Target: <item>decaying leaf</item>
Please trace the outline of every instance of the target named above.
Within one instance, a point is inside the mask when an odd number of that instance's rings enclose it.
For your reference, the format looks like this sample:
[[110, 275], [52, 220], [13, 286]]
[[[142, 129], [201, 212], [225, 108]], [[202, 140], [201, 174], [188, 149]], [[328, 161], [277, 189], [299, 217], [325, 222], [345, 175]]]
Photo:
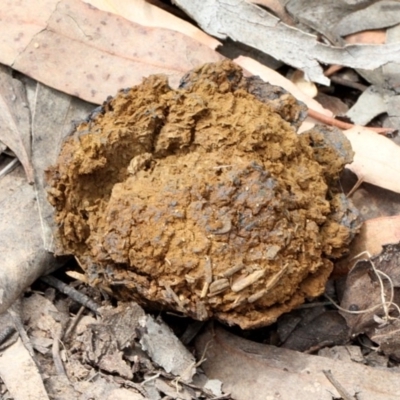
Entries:
[[196, 363], [193, 356], [183, 345], [168, 326], [161, 320], [156, 320], [150, 315], [146, 315], [140, 319], [140, 324], [143, 329], [140, 341], [142, 347], [157, 364], [163, 367], [166, 371], [178, 376], [185, 382], [191, 382], [196, 370]]
[[364, 31], [389, 27], [398, 24], [400, 20], [399, 12], [400, 6], [396, 1], [367, 1], [362, 4], [352, 4], [348, 1], [338, 1], [333, 5], [330, 0], [289, 0], [286, 4], [287, 11], [304, 25], [328, 38], [332, 43], [339, 44], [344, 43], [342, 38], [351, 34]]
[[400, 387], [397, 374], [355, 363], [329, 359], [322, 357], [302, 354], [298, 352], [257, 343], [240, 338], [219, 328], [213, 329], [209, 327], [196, 341], [197, 354], [206, 358], [202, 366], [208, 377], [220, 379], [223, 383], [224, 390], [230, 392], [233, 398], [237, 400], [264, 400], [269, 398], [276, 399], [290, 400], [294, 398], [298, 400], [308, 400], [312, 399], [329, 400], [340, 397], [336, 389], [326, 377], [323, 371], [328, 370], [352, 397], [358, 393], [360, 399], [367, 400], [396, 400], [400, 395]]
[[[329, 84], [329, 79], [324, 75], [320, 63], [329, 64], [338, 64], [354, 68], [373, 69], [390, 62], [400, 62], [400, 43], [394, 43], [377, 46], [373, 45], [347, 45], [341, 48], [328, 45], [319, 42], [317, 37], [284, 24], [276, 17], [261, 8], [242, 0], [227, 0], [223, 1], [207, 0], [174, 0], [174, 2], [198, 22], [203, 29], [210, 34], [219, 38], [230, 38], [256, 48], [296, 68], [304, 71], [308, 79], [323, 84]], [[306, 9], [312, 9], [308, 5]], [[266, 39], [260, 41], [260, 37]]]
[[278, 0], [249, 0], [250, 3], [252, 3], [265, 7], [271, 11], [285, 23], [289, 25], [293, 25], [294, 23], [292, 17], [288, 14], [282, 1]]
[[0, 270], [0, 313], [6, 311], [23, 290], [43, 274], [62, 264], [62, 260], [57, 263], [52, 255], [44, 250], [39, 217], [34, 188], [28, 184], [22, 173], [22, 168], [18, 168], [0, 180], [0, 252], [2, 256], [2, 266]]
[[30, 113], [23, 84], [19, 81], [12, 78], [10, 69], [0, 65], [0, 141], [9, 147], [16, 155], [24, 167], [27, 178], [31, 184], [33, 181], [33, 170], [30, 158]]
[[208, 35], [189, 22], [183, 20], [144, 0], [83, 0], [87, 3], [92, 5], [101, 10], [117, 14], [135, 23], [150, 27], [163, 28], [180, 32], [213, 49], [221, 45], [219, 41]]
[[360, 231], [353, 241], [350, 248], [350, 252], [346, 257], [335, 264], [335, 273], [339, 275], [346, 274], [356, 262], [360, 258], [365, 258], [365, 252], [369, 253], [371, 257], [378, 256], [382, 251], [384, 245], [393, 244], [400, 242], [400, 216], [393, 216], [391, 217], [382, 217], [366, 220], [362, 226]]
[[290, 313], [283, 316], [278, 320], [278, 333], [282, 343], [280, 347], [300, 351], [311, 351], [321, 347], [345, 344], [349, 338], [349, 331], [343, 318], [336, 310], [327, 310], [324, 306], [294, 310]]
[[6, 3], [0, 12], [3, 20], [0, 26], [0, 62], [8, 65], [49, 86], [94, 103], [102, 103], [107, 96], [115, 94], [118, 89], [135, 85], [141, 82], [143, 77], [153, 74], [163, 73], [169, 76], [171, 84], [177, 85], [180, 77], [184, 72], [207, 61], [217, 61], [224, 58], [208, 47], [178, 32], [159, 28], [150, 28], [134, 23], [116, 15], [101, 11], [79, 0], [49, 0], [33, 3], [27, 0], [16, 3], [12, 2]]
[[[398, 333], [400, 328], [399, 309], [390, 304], [383, 305], [383, 302], [391, 302], [391, 293], [393, 289], [393, 303], [400, 305], [400, 245], [389, 245], [384, 247], [383, 253], [370, 259], [364, 254], [364, 261], [358, 261], [347, 276], [346, 286], [341, 303], [341, 307], [351, 312], [340, 311], [351, 330], [352, 334], [366, 333], [375, 342], [381, 345], [381, 349], [388, 355], [400, 359], [400, 337]], [[380, 271], [386, 275], [379, 275], [383, 282], [380, 284], [376, 270]], [[357, 312], [357, 314], [350, 313]]]
[[378, 115], [382, 114], [387, 111], [388, 107], [388, 101], [391, 96], [393, 96], [393, 92], [389, 90], [381, 89], [373, 85], [371, 85], [359, 96], [356, 102], [352, 107], [346, 114], [355, 124], [361, 125], [365, 125]]
[[37, 400], [49, 400], [49, 399], [37, 366], [28, 351], [19, 338], [15, 343], [1, 352], [0, 357], [0, 377], [5, 384], [9, 392], [14, 400], [24, 400], [28, 399]]

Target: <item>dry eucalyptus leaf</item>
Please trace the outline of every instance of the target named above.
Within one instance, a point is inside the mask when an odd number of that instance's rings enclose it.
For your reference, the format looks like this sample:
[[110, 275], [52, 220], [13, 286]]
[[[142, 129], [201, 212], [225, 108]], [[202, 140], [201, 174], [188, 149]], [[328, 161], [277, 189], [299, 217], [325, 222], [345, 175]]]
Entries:
[[101, 11], [79, 0], [43, 0], [34, 3], [28, 0], [23, 0], [17, 3], [11, 1], [2, 6], [1, 12], [12, 17], [4, 17], [0, 25], [0, 61], [51, 87], [94, 103], [101, 103], [108, 96], [116, 93], [118, 89], [135, 85], [142, 81], [143, 76], [162, 73], [169, 76], [171, 84], [177, 85], [181, 75], [188, 70], [204, 62], [221, 60], [223, 57], [208, 47], [178, 32], [159, 28], [148, 28], [115, 15]]
[[223, 383], [224, 392], [230, 392], [234, 400], [264, 400], [268, 398], [286, 400], [308, 400], [312, 399], [327, 400], [340, 397], [336, 389], [326, 377], [323, 371], [330, 370], [333, 375], [349, 394], [353, 396], [358, 393], [358, 398], [364, 400], [394, 400], [400, 397], [400, 386], [398, 380], [398, 374], [383, 370], [369, 367], [352, 362], [345, 362], [312, 355], [307, 355], [294, 351], [253, 342], [238, 337], [219, 328], [213, 329], [209, 328], [198, 337], [195, 344], [198, 356], [205, 355], [205, 360], [201, 367], [210, 379], [220, 379]]
[[24, 289], [32, 283], [39, 277], [60, 265], [62, 261], [57, 264], [53, 256], [44, 250], [37, 204], [34, 188], [28, 184], [23, 175], [22, 168], [17, 168], [0, 181], [0, 253], [2, 257], [2, 266], [0, 270], [0, 313], [6, 311]]
[[92, 5], [101, 10], [117, 14], [133, 22], [149, 27], [164, 28], [180, 32], [205, 45], [213, 49], [221, 45], [219, 41], [208, 35], [192, 24], [179, 18], [152, 4], [144, 0], [84, 0], [84, 2]]
[[191, 382], [192, 378], [196, 371], [196, 363], [193, 356], [183, 345], [168, 326], [161, 320], [155, 319], [150, 315], [146, 315], [140, 318], [140, 324], [144, 331], [141, 336], [140, 343], [143, 349], [151, 358], [155, 362], [163, 368], [167, 372], [179, 376], [183, 382]]
[[[329, 84], [329, 79], [324, 76], [321, 64], [338, 64], [354, 68], [374, 69], [387, 63], [400, 61], [400, 43], [393, 43], [380, 46], [372, 45], [348, 45], [341, 48], [321, 43], [316, 36], [304, 32], [284, 24], [277, 18], [261, 8], [242, 0], [174, 0], [173, 2], [190, 15], [208, 33], [219, 38], [230, 38], [256, 48], [275, 58], [304, 71], [308, 79], [323, 84]], [[311, 9], [308, 4], [306, 9]]]
[[389, 98], [393, 96], [393, 92], [389, 90], [382, 89], [373, 85], [371, 85], [359, 96], [356, 102], [352, 107], [346, 114], [352, 121], [354, 123], [358, 125], [365, 125], [378, 115], [385, 113], [388, 109], [388, 102]]
[[7, 388], [10, 394], [14, 400], [49, 400], [46, 390], [43, 384], [42, 379], [35, 361], [31, 357], [20, 338], [14, 344], [1, 352], [0, 361], [0, 376]]
[[344, 131], [345, 135], [350, 141], [355, 154], [353, 162], [346, 167], [356, 174], [358, 178], [364, 181], [399, 193], [400, 191], [400, 147], [389, 139], [366, 128], [356, 126], [354, 128]]
[[284, 5], [284, 2], [280, 0], [249, 0], [250, 3], [253, 3], [267, 8], [271, 11], [285, 23], [289, 25], [293, 25], [293, 20], [289, 14], [287, 12]]
[[369, 30], [374, 30], [394, 26], [400, 22], [400, 4], [396, 1], [375, 1], [363, 7], [347, 4], [344, 1], [338, 0], [333, 5], [331, 0], [291, 0], [286, 3], [286, 7], [290, 14], [299, 21], [313, 30], [325, 36], [334, 43], [338, 44], [343, 42], [342, 38], [348, 35]]
[[33, 171], [30, 158], [30, 112], [27, 101], [23, 84], [11, 76], [11, 70], [4, 66], [0, 65], [0, 141], [9, 147], [15, 154], [24, 167], [27, 178], [29, 182], [33, 183]]

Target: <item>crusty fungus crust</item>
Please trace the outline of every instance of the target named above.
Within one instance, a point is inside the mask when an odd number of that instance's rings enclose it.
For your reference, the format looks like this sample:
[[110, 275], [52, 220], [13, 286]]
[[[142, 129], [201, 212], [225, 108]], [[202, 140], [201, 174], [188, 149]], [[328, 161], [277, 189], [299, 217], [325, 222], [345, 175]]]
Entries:
[[122, 300], [135, 299], [143, 305], [178, 311], [199, 320], [214, 317], [229, 324], [237, 324], [244, 328], [253, 328], [267, 325], [309, 298], [320, 295], [332, 270], [331, 257], [338, 257], [344, 252], [357, 228], [357, 214], [349, 201], [335, 189], [338, 177], [345, 164], [351, 162], [352, 152], [348, 141], [340, 132], [316, 129], [297, 136], [296, 129], [305, 117], [305, 107], [279, 88], [263, 83], [259, 78], [244, 78], [241, 69], [230, 61], [207, 64], [184, 76], [179, 90], [172, 90], [164, 76], [150, 76], [140, 85], [120, 92], [76, 128], [75, 133], [65, 141], [56, 165], [48, 170], [49, 200], [55, 208], [58, 227], [59, 254], [75, 254], [92, 284], [99, 285]]

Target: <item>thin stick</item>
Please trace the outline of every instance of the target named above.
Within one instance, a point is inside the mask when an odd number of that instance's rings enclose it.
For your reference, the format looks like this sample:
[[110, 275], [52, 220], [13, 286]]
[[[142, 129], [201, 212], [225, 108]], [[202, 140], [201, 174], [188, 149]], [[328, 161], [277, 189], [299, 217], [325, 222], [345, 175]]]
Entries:
[[6, 165], [0, 172], [0, 178], [1, 178], [6, 175], [10, 172], [16, 168], [19, 162], [18, 158], [14, 158], [11, 162]]
[[55, 367], [58, 375], [62, 375], [67, 377], [62, 360], [60, 354], [60, 344], [63, 333], [62, 325], [61, 323], [57, 323], [56, 325], [56, 329], [54, 335], [52, 349], [52, 354]]
[[[325, 124], [337, 127], [344, 130], [353, 128], [357, 126], [353, 124], [347, 123], [336, 119], [332, 117], [327, 116], [312, 109], [308, 109], [308, 115], [318, 121]], [[379, 134], [387, 135], [395, 133], [396, 129], [392, 128], [374, 127], [365, 127]]]
[[338, 65], [334, 64], [335, 65], [332, 65], [325, 70], [324, 75], [328, 77], [341, 70], [344, 68], [342, 65]]
[[362, 92], [366, 90], [368, 87], [365, 85], [358, 82], [354, 82], [340, 77], [334, 76], [333, 75], [330, 79], [334, 82], [343, 86], [347, 86], [348, 87], [353, 88]]
[[323, 370], [323, 372], [332, 385], [334, 386], [342, 398], [344, 400], [354, 400], [355, 398], [347, 392], [347, 391], [335, 378], [330, 370]]
[[84, 306], [81, 306], [77, 314], [76, 314], [66, 330], [63, 337], [64, 340], [71, 334], [76, 327], [82, 315], [85, 308]]
[[350, 198], [354, 193], [361, 185], [364, 181], [364, 179], [362, 176], [361, 179], [360, 177], [352, 188], [345, 197]]
[[100, 306], [86, 295], [67, 285], [63, 282], [51, 275], [41, 276], [41, 280], [51, 286], [57, 289], [61, 292], [67, 295], [78, 303], [84, 306], [92, 311], [96, 314], [100, 314], [98, 310]]

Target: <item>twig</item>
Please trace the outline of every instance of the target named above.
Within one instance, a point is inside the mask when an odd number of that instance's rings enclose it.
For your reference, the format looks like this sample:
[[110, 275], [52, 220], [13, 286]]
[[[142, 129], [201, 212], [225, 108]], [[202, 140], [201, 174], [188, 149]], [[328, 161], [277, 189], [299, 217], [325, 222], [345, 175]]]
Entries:
[[58, 375], [62, 375], [67, 377], [62, 360], [60, 354], [60, 344], [63, 333], [62, 325], [61, 323], [57, 323], [56, 325], [56, 329], [54, 333], [53, 343], [52, 348], [52, 354], [55, 367]]
[[22, 302], [20, 297], [19, 299], [15, 301], [13, 305], [9, 308], [8, 312], [12, 319], [15, 327], [25, 347], [29, 353], [32, 359], [36, 362], [35, 355], [31, 342], [27, 334], [23, 324], [21, 315], [22, 313]]
[[342, 398], [344, 400], [354, 400], [355, 398], [354, 396], [350, 395], [347, 391], [335, 378], [330, 370], [323, 370], [323, 372], [332, 385], [334, 386]]
[[352, 188], [345, 197], [350, 198], [361, 185], [364, 181], [364, 179], [362, 176], [361, 179], [360, 177]]
[[347, 79], [342, 78], [337, 76], [333, 76], [329, 78], [332, 80], [330, 81], [332, 81], [343, 86], [353, 88], [362, 92], [363, 92], [368, 88], [366, 85], [356, 82], [351, 81]]
[[[344, 130], [353, 128], [357, 126], [343, 121], [338, 120], [332, 117], [327, 116], [312, 109], [308, 109], [308, 115], [313, 118], [322, 123], [333, 126], [337, 127]], [[392, 128], [376, 127], [365, 127], [379, 134], [387, 135], [395, 133], [396, 129]]]
[[335, 73], [343, 69], [344, 67], [341, 65], [337, 65], [335, 64], [330, 66], [325, 70], [324, 75], [328, 77], [329, 77]]
[[0, 178], [1, 178], [9, 173], [16, 168], [19, 162], [18, 158], [14, 158], [11, 162], [6, 165], [0, 172]]
[[64, 340], [68, 338], [68, 337], [73, 331], [76, 327], [85, 308], [84, 306], [81, 306], [78, 312], [71, 321], [63, 336], [63, 338]]
[[51, 275], [41, 276], [41, 280], [51, 286], [57, 289], [61, 292], [67, 295], [78, 303], [84, 306], [92, 311], [96, 314], [100, 314], [98, 310], [100, 306], [86, 295], [67, 285], [63, 282]]

